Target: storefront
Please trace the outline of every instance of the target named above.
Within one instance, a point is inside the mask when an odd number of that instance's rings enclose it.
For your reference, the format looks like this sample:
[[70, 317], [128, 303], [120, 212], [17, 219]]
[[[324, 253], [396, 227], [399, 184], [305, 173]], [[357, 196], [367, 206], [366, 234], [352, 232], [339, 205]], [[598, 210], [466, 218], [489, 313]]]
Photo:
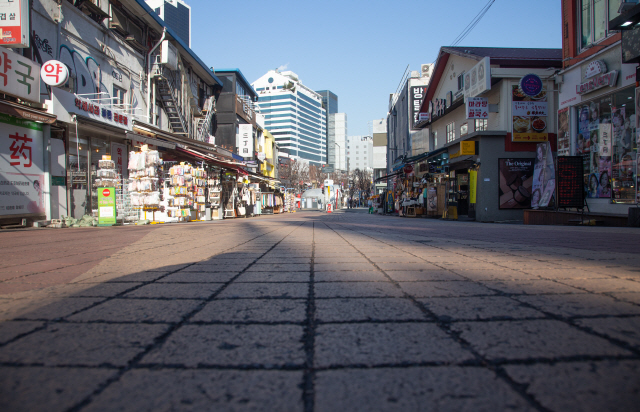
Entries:
[[587, 204], [591, 212], [627, 215], [629, 207], [638, 203], [638, 138], [639, 90], [636, 86], [636, 73], [637, 63], [629, 64], [622, 63], [621, 48], [619, 43], [597, 54], [591, 58], [562, 72], [563, 83], [559, 94], [558, 127], [558, 155], [582, 156], [583, 162], [583, 178]]

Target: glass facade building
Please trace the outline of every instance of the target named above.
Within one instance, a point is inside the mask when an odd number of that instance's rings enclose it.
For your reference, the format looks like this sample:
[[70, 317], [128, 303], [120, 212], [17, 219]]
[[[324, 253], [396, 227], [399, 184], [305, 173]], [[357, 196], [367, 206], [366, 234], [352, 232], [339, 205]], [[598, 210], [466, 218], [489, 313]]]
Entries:
[[284, 72], [270, 71], [252, 84], [258, 95], [257, 106], [265, 118], [265, 127], [274, 137], [280, 148], [280, 152], [286, 154], [292, 158], [301, 159], [315, 165], [321, 165], [326, 163], [326, 140], [327, 126], [326, 111], [322, 106], [322, 100], [320, 95], [300, 83], [296, 75], [291, 72]]
[[166, 24], [170, 28], [177, 34], [184, 43], [191, 47], [191, 32], [190, 28], [191, 20], [191, 8], [183, 0], [145, 0], [147, 4], [151, 7]]

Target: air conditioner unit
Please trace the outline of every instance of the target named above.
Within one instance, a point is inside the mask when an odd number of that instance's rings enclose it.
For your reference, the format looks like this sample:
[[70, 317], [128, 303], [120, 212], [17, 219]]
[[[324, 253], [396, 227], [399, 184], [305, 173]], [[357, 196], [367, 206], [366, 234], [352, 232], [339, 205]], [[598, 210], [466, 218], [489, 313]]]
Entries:
[[421, 67], [421, 71], [422, 77], [430, 77], [433, 68], [433, 64], [422, 64]]
[[171, 70], [175, 71], [178, 67], [178, 51], [176, 47], [168, 40], [163, 40], [161, 47], [161, 52], [160, 59], [159, 63], [164, 65]]
[[109, 22], [109, 28], [116, 30], [118, 32], [124, 36], [128, 35], [127, 23], [127, 19], [124, 14], [115, 8], [111, 6], [111, 19]]
[[128, 24], [128, 31], [129, 33], [125, 39], [129, 43], [133, 46], [140, 49], [144, 49], [143, 32], [141, 28], [129, 21]]

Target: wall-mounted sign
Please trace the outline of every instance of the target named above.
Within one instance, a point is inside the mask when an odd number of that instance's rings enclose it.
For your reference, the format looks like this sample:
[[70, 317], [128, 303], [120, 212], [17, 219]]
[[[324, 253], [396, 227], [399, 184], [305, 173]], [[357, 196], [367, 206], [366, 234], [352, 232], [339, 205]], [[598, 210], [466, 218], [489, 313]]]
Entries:
[[547, 100], [546, 91], [543, 90], [533, 97], [524, 95], [519, 85], [512, 85], [512, 124], [513, 128], [512, 139], [513, 142], [542, 142], [548, 140], [547, 123]]
[[411, 108], [411, 113], [413, 121], [411, 125], [411, 129], [413, 130], [417, 129], [414, 127], [418, 120], [418, 116], [423, 99], [426, 92], [426, 86], [416, 86], [411, 88], [411, 97], [410, 95], [411, 101], [410, 100]]
[[491, 82], [490, 61], [490, 57], [485, 57], [479, 62], [468, 72], [464, 74], [464, 98], [475, 97], [486, 91], [491, 89]]
[[44, 194], [45, 190], [44, 181], [44, 165], [43, 128], [41, 124], [18, 118], [4, 114], [0, 114], [0, 216], [26, 214], [45, 214]]
[[488, 108], [488, 99], [481, 97], [469, 97], [466, 101], [466, 119], [487, 119], [489, 111]]
[[9, 94], [22, 99], [40, 103], [40, 82], [38, 78], [38, 74], [41, 68], [40, 65], [21, 55], [0, 46], [0, 92]]
[[75, 114], [112, 126], [127, 130], [132, 132], [132, 125], [131, 116], [120, 111], [109, 104], [98, 104], [98, 99], [93, 100], [67, 92], [58, 88], [52, 88], [53, 112], [58, 118], [58, 120], [69, 123], [72, 122], [70, 115]]
[[61, 62], [56, 60], [49, 60], [43, 64], [40, 72], [41, 78], [44, 82], [46, 84], [50, 86], [60, 86], [66, 83], [68, 79], [69, 75], [69, 71], [67, 66]]
[[596, 75], [586, 82], [576, 85], [576, 94], [582, 95], [599, 89], [608, 86], [613, 87], [617, 84], [618, 71], [615, 70], [610, 72], [602, 74]]
[[527, 209], [531, 207], [531, 188], [533, 183], [534, 163], [534, 159], [526, 158], [499, 158], [499, 209]]
[[253, 136], [252, 131], [252, 124], [240, 124], [238, 127], [239, 130], [236, 141], [236, 144], [238, 148], [238, 154], [244, 158], [250, 158], [254, 152]]
[[520, 79], [519, 86], [520, 90], [524, 95], [532, 97], [536, 96], [542, 92], [543, 88], [543, 84], [542, 80], [538, 75], [534, 74], [527, 74]]
[[597, 75], [604, 74], [606, 71], [606, 65], [604, 61], [602, 60], [597, 60], [588, 64], [585, 70], [585, 78], [591, 78]]
[[22, 47], [26, 48], [30, 47], [29, 9], [29, 0], [5, 0], [0, 3], [0, 45], [13, 48], [17, 48]]
[[419, 121], [430, 120], [430, 113], [420, 112], [418, 116], [418, 119]]

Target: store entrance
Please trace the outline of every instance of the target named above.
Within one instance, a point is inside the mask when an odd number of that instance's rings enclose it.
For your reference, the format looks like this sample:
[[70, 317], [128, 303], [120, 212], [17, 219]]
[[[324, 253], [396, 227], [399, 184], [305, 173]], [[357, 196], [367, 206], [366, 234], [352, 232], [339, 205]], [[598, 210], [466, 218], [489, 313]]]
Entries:
[[458, 215], [468, 216], [469, 212], [469, 176], [468, 172], [464, 173], [457, 173], [457, 181], [458, 203]]

